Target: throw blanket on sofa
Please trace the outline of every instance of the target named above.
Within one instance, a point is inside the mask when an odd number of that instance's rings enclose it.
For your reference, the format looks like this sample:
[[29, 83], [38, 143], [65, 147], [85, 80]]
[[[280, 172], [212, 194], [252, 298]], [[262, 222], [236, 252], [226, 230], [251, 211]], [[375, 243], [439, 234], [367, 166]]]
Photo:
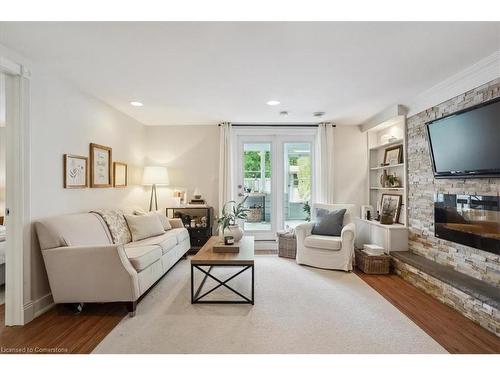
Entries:
[[131, 242], [131, 234], [130, 232], [122, 211], [118, 210], [101, 209], [92, 211], [90, 212], [95, 213], [101, 216], [107, 225], [111, 234], [114, 244], [123, 244]]

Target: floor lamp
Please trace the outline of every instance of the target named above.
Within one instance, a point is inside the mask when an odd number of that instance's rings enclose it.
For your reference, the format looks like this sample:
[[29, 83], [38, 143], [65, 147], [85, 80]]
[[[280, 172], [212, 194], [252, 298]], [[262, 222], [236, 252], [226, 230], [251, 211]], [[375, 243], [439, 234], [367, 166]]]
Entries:
[[169, 180], [168, 172], [166, 167], [152, 166], [144, 167], [143, 180], [143, 185], [152, 186], [151, 191], [150, 203], [149, 207], [149, 211], [153, 211], [153, 198], [155, 210], [158, 210], [158, 206], [156, 186], [161, 185], [168, 186]]

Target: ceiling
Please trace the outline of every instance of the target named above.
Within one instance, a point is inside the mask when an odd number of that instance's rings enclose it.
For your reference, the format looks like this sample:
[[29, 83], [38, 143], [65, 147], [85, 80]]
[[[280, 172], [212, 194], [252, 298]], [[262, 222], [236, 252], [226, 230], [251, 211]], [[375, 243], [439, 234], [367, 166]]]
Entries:
[[[322, 120], [331, 120], [338, 124], [352, 125], [361, 123], [381, 110], [397, 103], [404, 104], [425, 90], [500, 49], [500, 22], [470, 22], [436, 23], [414, 22], [343, 23], [339, 22], [167, 22], [43, 23], [1, 22], [0, 27], [0, 43], [20, 53], [35, 63], [47, 65], [58, 74], [78, 85], [81, 89], [147, 125], [213, 124], [222, 121], [250, 123], [285, 122], [290, 123], [319, 121], [311, 114], [316, 111], [327, 112]], [[282, 104], [274, 107], [266, 105], [269, 99], [278, 99]], [[143, 101], [144, 107], [133, 107], [128, 103], [134, 100]], [[289, 111], [288, 117], [279, 116], [279, 111]]]

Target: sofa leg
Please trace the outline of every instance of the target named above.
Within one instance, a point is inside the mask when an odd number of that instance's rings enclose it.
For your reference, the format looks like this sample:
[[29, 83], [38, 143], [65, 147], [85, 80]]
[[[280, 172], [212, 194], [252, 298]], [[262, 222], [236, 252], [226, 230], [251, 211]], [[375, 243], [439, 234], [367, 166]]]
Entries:
[[134, 317], [136, 314], [137, 301], [132, 301], [134, 302], [126, 302], [126, 307], [130, 317]]
[[64, 305], [75, 314], [80, 314], [83, 310], [84, 304], [82, 303], [68, 303]]

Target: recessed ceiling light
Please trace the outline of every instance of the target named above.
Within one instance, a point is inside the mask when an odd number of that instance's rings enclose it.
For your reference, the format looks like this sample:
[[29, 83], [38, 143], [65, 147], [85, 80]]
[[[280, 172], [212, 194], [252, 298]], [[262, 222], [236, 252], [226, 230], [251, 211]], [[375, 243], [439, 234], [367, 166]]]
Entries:
[[280, 101], [274, 100], [268, 100], [266, 104], [271, 106], [275, 106], [280, 104]]
[[288, 112], [288, 111], [281, 111], [279, 114], [282, 116], [286, 117], [286, 115], [287, 117], [289, 113]]
[[130, 105], [137, 107], [142, 107], [143, 105], [143, 103], [141, 102], [136, 101], [132, 101], [131, 100]]
[[317, 111], [319, 112], [314, 112], [313, 115], [315, 117], [321, 117], [325, 115], [325, 112]]

